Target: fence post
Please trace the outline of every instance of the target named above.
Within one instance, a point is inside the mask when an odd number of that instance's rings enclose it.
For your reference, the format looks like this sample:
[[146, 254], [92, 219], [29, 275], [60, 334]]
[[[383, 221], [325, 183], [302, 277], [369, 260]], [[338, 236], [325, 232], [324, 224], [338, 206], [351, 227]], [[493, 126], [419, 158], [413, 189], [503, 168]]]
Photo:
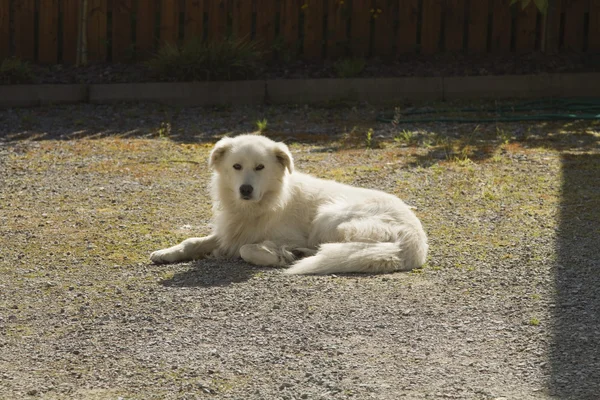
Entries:
[[585, 0], [571, 0], [565, 4], [565, 8], [564, 45], [567, 49], [567, 50], [579, 52], [583, 51], [584, 45], [584, 38], [585, 32], [584, 17], [589, 2]]
[[333, 59], [339, 58], [345, 55], [348, 44], [347, 30], [348, 14], [348, 6], [345, 0], [329, 0], [328, 10], [327, 45], [327, 57]]
[[417, 49], [417, 32], [419, 0], [402, 0], [399, 5], [398, 16], [397, 49], [397, 53], [401, 54], [406, 53], [415, 53]]
[[589, 18], [588, 47], [587, 52], [600, 52], [600, 1], [591, 1], [590, 3]]
[[[469, 52], [478, 53], [483, 53], [487, 51], [487, 33], [489, 28], [488, 25], [489, 5], [487, 1], [475, 0], [477, 1], [471, 1], [470, 6], [470, 15], [468, 23], [468, 48]], [[506, 3], [504, 7], [509, 8], [508, 3]]]
[[[478, 24], [482, 22], [472, 18], [468, 21], [465, 20], [465, 10], [466, 4], [465, 0], [446, 0], [444, 3], [444, 8], [445, 12], [444, 21], [445, 21], [443, 34], [444, 38], [444, 50], [448, 52], [455, 52], [463, 50], [464, 32], [465, 23], [469, 24], [469, 29], [473, 23]], [[470, 6], [473, 6], [473, 1]]]
[[294, 59], [297, 57], [299, 48], [299, 41], [300, 25], [299, 27], [300, 9], [301, 6], [299, 0], [282, 0], [281, 4], [280, 21], [280, 33], [283, 39], [284, 48], [287, 50], [287, 58]]
[[160, 22], [159, 39], [160, 39], [159, 48], [166, 44], [177, 45], [178, 40], [179, 10], [178, 1], [166, 0], [161, 0], [160, 5]]
[[131, 60], [133, 55], [132, 40], [132, 34], [131, 30], [132, 26], [132, 19], [133, 7], [132, 0], [113, 0], [112, 17], [112, 62], [128, 61]]
[[92, 61], [105, 61], [107, 52], [107, 0], [89, 0], [89, 6], [87, 10], [88, 16], [88, 25], [87, 29], [88, 41], [88, 59]]
[[15, 56], [21, 59], [29, 61], [34, 61], [35, 57], [34, 50], [34, 45], [35, 41], [34, 36], [34, 28], [35, 2], [32, 0], [21, 0], [14, 3], [14, 30]]
[[9, 20], [9, 2], [0, 2], [0, 61], [5, 58], [9, 57], [10, 53]]
[[138, 61], [149, 58], [154, 51], [155, 47], [155, 22], [157, 6], [156, 5], [156, 0], [146, 0], [144, 1], [138, 0], [136, 14], [136, 40], [135, 44], [136, 58]]
[[423, 0], [422, 7], [421, 51], [421, 53], [430, 55], [438, 52], [441, 36], [442, 0]]
[[370, 41], [370, 24], [371, 20], [370, 7], [370, 0], [352, 0], [351, 27], [351, 36], [350, 40], [352, 55], [355, 57], [368, 57]]
[[512, 26], [511, 9], [517, 5], [509, 6], [506, 0], [493, 0], [492, 17], [492, 28], [491, 51], [497, 53], [506, 53], [510, 51]]

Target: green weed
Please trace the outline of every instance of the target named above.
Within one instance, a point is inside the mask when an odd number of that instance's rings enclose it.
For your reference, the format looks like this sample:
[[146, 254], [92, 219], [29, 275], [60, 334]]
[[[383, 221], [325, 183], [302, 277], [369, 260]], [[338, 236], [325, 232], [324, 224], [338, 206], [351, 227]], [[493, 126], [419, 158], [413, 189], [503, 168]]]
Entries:
[[373, 138], [374, 130], [371, 128], [368, 129], [365, 140], [365, 144], [368, 149], [372, 149], [373, 147]]
[[169, 138], [171, 133], [171, 126], [170, 122], [161, 122], [159, 127], [157, 131], [157, 134], [159, 138], [164, 139]]
[[204, 81], [249, 79], [256, 75], [262, 63], [262, 53], [257, 42], [251, 41], [246, 39], [228, 38], [220, 41], [204, 42], [199, 38], [194, 38], [179, 47], [171, 44], [165, 44], [148, 63], [149, 68], [157, 78], [167, 80], [188, 81]]
[[267, 119], [263, 119], [261, 120], [257, 120], [256, 123], [257, 128], [260, 133], [263, 133], [267, 131], [268, 127], [268, 123]]
[[28, 63], [17, 58], [6, 58], [0, 64], [0, 84], [18, 84], [31, 83], [34, 77], [33, 73]]
[[366, 63], [365, 59], [361, 58], [352, 58], [350, 59], [343, 59], [338, 61], [334, 64], [334, 68], [336, 75], [340, 78], [353, 78], [359, 76], [365, 68]]

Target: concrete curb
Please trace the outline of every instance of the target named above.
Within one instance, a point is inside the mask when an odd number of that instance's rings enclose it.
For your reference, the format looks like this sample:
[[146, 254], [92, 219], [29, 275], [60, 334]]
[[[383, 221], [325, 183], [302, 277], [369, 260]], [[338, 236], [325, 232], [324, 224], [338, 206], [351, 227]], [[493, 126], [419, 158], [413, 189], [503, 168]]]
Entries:
[[88, 85], [73, 84], [59, 85], [45, 84], [43, 85], [0, 85], [0, 107], [26, 107], [56, 104], [67, 104], [78, 103], [87, 101]]
[[345, 101], [366, 101], [372, 103], [391, 103], [404, 100], [422, 100], [426, 101], [487, 98], [491, 99], [556, 97], [583, 97], [600, 96], [600, 73], [582, 73], [578, 74], [550, 74], [509, 76], [381, 78], [337, 79], [285, 79], [219, 82], [103, 84], [77, 85], [0, 85], [0, 107], [25, 107], [56, 104], [69, 104], [87, 102], [98, 104], [121, 102], [156, 102], [186, 106], [288, 104], [315, 104]]
[[365, 101], [374, 103], [401, 100], [442, 100], [443, 94], [443, 78], [366, 78], [364, 79], [313, 79], [291, 80], [266, 80], [267, 100], [273, 104], [300, 103], [322, 103], [340, 101]]
[[243, 105], [262, 104], [264, 101], [265, 85], [264, 81], [236, 81], [232, 82], [199, 82], [183, 83], [179, 82], [163, 83], [99, 84], [90, 85], [90, 91], [89, 102], [97, 104], [132, 101], [145, 102], [155, 102], [186, 106], [202, 106], [228, 104], [235, 105]]
[[552, 97], [600, 97], [600, 73], [583, 73], [581, 74], [542, 74], [536, 75], [502, 76], [458, 77], [444, 78], [444, 96], [445, 100], [456, 99], [485, 98], [529, 98]]
[[448, 100], [457, 99], [488, 98], [520, 98], [543, 97], [555, 97], [559, 95], [556, 75], [525, 75], [521, 76], [513, 76], [509, 80], [502, 76], [482, 76], [475, 79], [472, 77], [452, 77], [444, 79], [444, 98]]

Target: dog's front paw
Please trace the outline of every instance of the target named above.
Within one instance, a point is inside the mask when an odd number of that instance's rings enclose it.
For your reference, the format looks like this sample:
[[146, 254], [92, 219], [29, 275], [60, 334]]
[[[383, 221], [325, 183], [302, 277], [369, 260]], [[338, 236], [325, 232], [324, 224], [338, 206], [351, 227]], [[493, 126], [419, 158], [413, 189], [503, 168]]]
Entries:
[[174, 262], [178, 260], [177, 254], [179, 253], [172, 248], [166, 248], [168, 249], [163, 249], [155, 251], [150, 255], [150, 259], [153, 263], [157, 264], [161, 264]]

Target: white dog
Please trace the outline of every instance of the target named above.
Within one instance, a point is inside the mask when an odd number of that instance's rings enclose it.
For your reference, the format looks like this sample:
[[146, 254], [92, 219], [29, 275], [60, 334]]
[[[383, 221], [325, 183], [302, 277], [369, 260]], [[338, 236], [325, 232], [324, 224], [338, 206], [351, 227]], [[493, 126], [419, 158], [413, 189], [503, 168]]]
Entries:
[[240, 257], [247, 262], [263, 266], [283, 266], [293, 263], [285, 272], [289, 274], [321, 274], [355, 272], [378, 273], [413, 269], [424, 265], [428, 248], [427, 237], [419, 220], [407, 205], [395, 196], [380, 191], [353, 187], [328, 180], [320, 179], [294, 171], [292, 156], [286, 145], [258, 135], [248, 134], [230, 138], [226, 137], [217, 142], [210, 155], [209, 165], [213, 170], [212, 190], [214, 215], [214, 226], [212, 234], [206, 237], [188, 239], [175, 246], [153, 252], [150, 257], [154, 263], [185, 261], [206, 257], [230, 258]]

